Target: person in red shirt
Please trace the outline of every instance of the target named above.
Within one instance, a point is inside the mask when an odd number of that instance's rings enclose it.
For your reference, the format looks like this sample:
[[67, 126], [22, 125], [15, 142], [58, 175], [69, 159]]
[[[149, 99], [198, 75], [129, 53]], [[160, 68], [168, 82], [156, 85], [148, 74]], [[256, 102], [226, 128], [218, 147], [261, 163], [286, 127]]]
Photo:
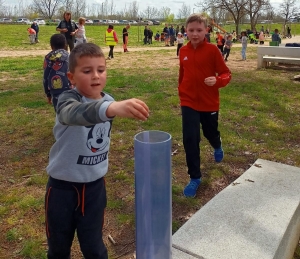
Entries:
[[199, 14], [193, 14], [187, 18], [186, 25], [189, 42], [180, 49], [179, 56], [180, 67], [179, 74], [178, 90], [182, 114], [182, 124], [183, 142], [190, 181], [183, 192], [186, 197], [195, 197], [198, 188], [201, 182], [200, 159], [200, 123], [202, 127], [203, 134], [214, 149], [214, 158], [216, 162], [221, 162], [224, 155], [221, 142], [220, 133], [218, 130], [219, 102], [219, 89], [226, 86], [231, 79], [231, 73], [226, 65], [218, 48], [213, 44], [208, 43], [205, 38], [207, 23], [207, 19]]
[[27, 28], [27, 30], [29, 34], [30, 44], [32, 44], [37, 43], [35, 41], [36, 35], [36, 31], [35, 30], [31, 28]]
[[224, 50], [224, 48], [225, 40], [223, 36], [218, 32], [216, 32], [217, 36], [216, 41], [217, 39], [217, 46], [220, 50], [222, 54]]

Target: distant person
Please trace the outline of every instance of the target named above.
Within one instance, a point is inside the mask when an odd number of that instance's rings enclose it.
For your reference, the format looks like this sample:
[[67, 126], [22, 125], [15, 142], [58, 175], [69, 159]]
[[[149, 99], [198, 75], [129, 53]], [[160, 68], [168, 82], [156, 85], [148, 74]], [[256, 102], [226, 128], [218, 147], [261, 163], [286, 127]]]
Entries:
[[109, 46], [110, 49], [109, 54], [107, 59], [109, 60], [113, 58], [114, 58], [114, 47], [116, 46], [118, 42], [118, 38], [113, 25], [109, 25], [108, 28], [105, 33], [105, 42], [107, 46]]
[[224, 49], [225, 40], [223, 36], [222, 36], [220, 32], [216, 32], [217, 37], [216, 39], [217, 43], [217, 47], [218, 47], [221, 53], [223, 53]]
[[144, 45], [148, 44], [148, 39], [149, 33], [148, 26], [145, 26], [144, 31]]
[[287, 36], [288, 38], [292, 38], [291, 31], [290, 27], [288, 25], [287, 30]]
[[180, 30], [180, 31], [182, 34], [183, 35], [184, 35], [186, 31], [184, 26], [183, 24]]
[[225, 42], [224, 46], [224, 50], [222, 54], [225, 61], [227, 62], [228, 60], [229, 54], [230, 56], [230, 52], [232, 45], [232, 35], [228, 35]]
[[237, 40], [237, 36], [235, 30], [233, 30], [232, 35], [232, 40], [234, 44]]
[[278, 42], [278, 44], [281, 44], [281, 39], [279, 34], [279, 30], [277, 29], [275, 29], [273, 34], [272, 35], [272, 42]]
[[265, 36], [264, 38], [264, 33], [262, 30], [259, 35], [259, 39], [260, 45], [263, 45], [264, 44]]
[[85, 25], [86, 19], [82, 17], [80, 17], [78, 21], [78, 29], [75, 35], [75, 46], [76, 46], [83, 43], [87, 43], [86, 35], [85, 30]]
[[53, 34], [50, 39], [50, 44], [52, 51], [47, 54], [44, 59], [44, 64], [43, 66], [44, 70], [43, 81], [44, 91], [47, 97], [48, 103], [53, 105], [55, 112], [56, 110], [59, 95], [63, 92], [72, 88], [67, 77], [69, 53], [65, 50], [66, 40], [65, 36], [61, 34]]
[[128, 25], [127, 25], [124, 27], [122, 32], [123, 36], [123, 48], [124, 52], [128, 52], [127, 46], [128, 44], [128, 31], [130, 27], [129, 23]]
[[56, 29], [56, 31], [58, 31], [66, 37], [66, 41], [67, 43], [65, 49], [66, 50], [68, 50], [68, 46], [70, 51], [74, 48], [75, 40], [75, 35], [78, 30], [78, 27], [74, 21], [72, 21], [71, 16], [71, 12], [65, 11], [63, 15], [63, 19], [58, 25]]
[[210, 34], [212, 33], [212, 29], [211, 25], [208, 25], [206, 31], [205, 37], [208, 43], [209, 42], [210, 44]]
[[184, 42], [184, 38], [181, 32], [178, 32], [177, 39], [177, 49], [176, 54], [177, 52], [177, 57], [179, 56], [179, 52], [181, 48], [182, 46], [183, 48]]
[[179, 25], [177, 25], [175, 29], [175, 35], [179, 35], [178, 34], [180, 31]]
[[33, 24], [32, 22], [31, 28], [35, 30], [36, 33], [35, 38], [35, 43], [38, 43], [39, 42], [38, 37], [39, 30], [39, 26], [37, 22], [38, 21], [33, 21]]
[[246, 54], [247, 44], [248, 39], [246, 35], [248, 34], [244, 31], [242, 32], [241, 33], [241, 39], [240, 39], [242, 46], [241, 54], [242, 56], [242, 60], [244, 60], [245, 62], [246, 58]]
[[189, 42], [179, 50], [179, 60], [180, 68], [179, 73], [178, 88], [182, 118], [182, 126], [183, 144], [185, 152], [188, 172], [190, 179], [189, 183], [185, 186], [183, 193], [185, 197], [195, 197], [198, 188], [201, 182], [200, 155], [200, 129], [202, 128], [203, 136], [207, 138], [214, 151], [214, 158], [216, 162], [221, 162], [224, 156], [220, 134], [218, 127], [219, 108], [220, 104], [219, 89], [225, 87], [231, 79], [231, 73], [224, 61], [217, 47], [213, 44], [208, 43], [205, 39], [205, 35], [207, 26], [207, 18], [198, 14], [192, 14], [187, 18], [186, 25], [186, 29]]
[[152, 44], [153, 34], [153, 32], [151, 28], [149, 28], [148, 35], [148, 43], [151, 44]]
[[108, 171], [112, 121], [116, 117], [129, 118], [146, 121], [149, 115], [149, 109], [143, 101], [134, 98], [120, 101], [115, 101], [112, 96], [103, 91], [106, 84], [107, 74], [105, 57], [103, 51], [94, 43], [79, 44], [71, 51], [68, 77], [77, 88], [64, 92], [59, 98], [55, 125], [53, 129], [55, 141], [51, 148], [49, 155], [49, 162], [46, 169], [48, 176], [45, 198], [45, 205], [46, 231], [48, 247], [47, 259], [65, 259], [70, 258], [70, 252], [75, 233], [78, 239], [83, 257], [74, 258], [99, 259], [108, 259], [108, 254], [103, 239], [103, 227], [105, 210], [107, 202], [107, 197], [105, 183], [105, 177]]
[[168, 24], [165, 24], [165, 26], [163, 30], [164, 36], [164, 38], [165, 46], [169, 46], [170, 36], [169, 27], [168, 29]]
[[27, 30], [29, 34], [30, 45], [31, 44], [32, 44], [36, 43], [36, 39], [35, 41], [36, 37], [36, 31], [32, 28], [27, 28]]
[[170, 46], [174, 46], [175, 38], [175, 30], [172, 24], [169, 28], [169, 32], [170, 42]]
[[155, 36], [155, 41], [160, 41], [160, 34], [158, 30]]

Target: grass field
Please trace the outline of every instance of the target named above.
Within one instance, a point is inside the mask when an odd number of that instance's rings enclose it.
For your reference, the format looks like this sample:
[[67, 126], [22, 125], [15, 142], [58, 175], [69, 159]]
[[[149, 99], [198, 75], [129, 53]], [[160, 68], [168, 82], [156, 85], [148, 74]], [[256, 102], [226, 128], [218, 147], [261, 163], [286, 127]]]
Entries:
[[[182, 142], [180, 108], [177, 93], [178, 61], [175, 57], [175, 49], [148, 50], [126, 53], [116, 53], [114, 60], [107, 63], [108, 71], [108, 80], [105, 90], [113, 95], [116, 100], [134, 97], [144, 100], [148, 105], [151, 112], [149, 120], [145, 122], [116, 118], [113, 124], [109, 171], [106, 178], [108, 202], [104, 227], [104, 241], [108, 247], [110, 259], [131, 259], [135, 248], [134, 235], [134, 164], [133, 139], [135, 134], [144, 130], [161, 130], [172, 134], [172, 151], [177, 151], [172, 158], [172, 181], [173, 217], [172, 224], [174, 232], [196, 211], [221, 190], [231, 183], [259, 158], [300, 167], [300, 100], [299, 82], [291, 80], [299, 71], [263, 69], [256, 70], [256, 48], [247, 48], [247, 62], [240, 62], [240, 48], [236, 47], [232, 51], [228, 65], [232, 72], [232, 80], [228, 86], [221, 91], [220, 129], [226, 157], [220, 165], [213, 162], [212, 149], [205, 139], [201, 143], [201, 167], [203, 174], [203, 183], [195, 199], [185, 199], [181, 192], [188, 179]], [[54, 141], [52, 130], [55, 115], [52, 107], [47, 104], [42, 88], [42, 71], [43, 56], [15, 57], [0, 57], [0, 64], [0, 214], [0, 258], [33, 259], [45, 259], [47, 248], [44, 227], [44, 195], [47, 178], [45, 167], [47, 166], [49, 150]], [[35, 45], [28, 45], [26, 26], [6, 25], [1, 27], [6, 33], [0, 38], [1, 50], [11, 51], [22, 50], [49, 49], [48, 43], [50, 35], [56, 31], [54, 26], [41, 26], [40, 43]], [[89, 40], [103, 46], [104, 26], [87, 26], [87, 35]], [[132, 46], [143, 46], [138, 40], [137, 27], [132, 27], [130, 37]], [[73, 258], [82, 258], [76, 240], [72, 252]], [[300, 247], [298, 247], [293, 259], [300, 259]], [[108, 239], [109, 234], [118, 243], [114, 246]], [[118, 34], [123, 27], [116, 27]]]

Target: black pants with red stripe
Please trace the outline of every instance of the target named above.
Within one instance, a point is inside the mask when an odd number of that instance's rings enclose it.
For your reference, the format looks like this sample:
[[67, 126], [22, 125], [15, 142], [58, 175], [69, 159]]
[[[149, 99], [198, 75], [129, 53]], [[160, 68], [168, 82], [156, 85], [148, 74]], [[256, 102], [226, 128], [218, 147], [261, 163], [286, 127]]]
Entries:
[[214, 149], [222, 147], [221, 146], [220, 132], [218, 130], [218, 111], [212, 112], [200, 112], [193, 109], [189, 107], [183, 106], [181, 107], [182, 113], [182, 121], [183, 143], [186, 155], [186, 161], [188, 169], [188, 173], [191, 179], [196, 179], [201, 178], [200, 163], [200, 139], [201, 141], [200, 132], [200, 124], [201, 124], [204, 137], [208, 139], [209, 142]]
[[103, 178], [97, 180], [89, 183], [75, 183], [59, 180], [49, 177], [46, 191], [45, 202], [46, 226], [46, 230], [48, 245], [48, 253], [47, 255], [49, 259], [69, 259], [72, 244], [76, 230], [82, 253], [85, 259], [108, 259], [107, 250], [103, 242], [102, 233], [104, 218], [104, 212], [106, 205], [106, 193], [105, 182]]

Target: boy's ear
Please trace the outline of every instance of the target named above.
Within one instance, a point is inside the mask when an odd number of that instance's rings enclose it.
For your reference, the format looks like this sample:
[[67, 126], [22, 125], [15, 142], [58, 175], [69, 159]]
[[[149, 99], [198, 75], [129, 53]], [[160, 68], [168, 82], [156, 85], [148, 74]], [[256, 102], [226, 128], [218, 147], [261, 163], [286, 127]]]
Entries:
[[73, 73], [72, 74], [69, 70], [67, 73], [67, 76], [69, 80], [71, 83], [71, 84], [75, 85], [75, 82], [73, 78], [74, 78]]

